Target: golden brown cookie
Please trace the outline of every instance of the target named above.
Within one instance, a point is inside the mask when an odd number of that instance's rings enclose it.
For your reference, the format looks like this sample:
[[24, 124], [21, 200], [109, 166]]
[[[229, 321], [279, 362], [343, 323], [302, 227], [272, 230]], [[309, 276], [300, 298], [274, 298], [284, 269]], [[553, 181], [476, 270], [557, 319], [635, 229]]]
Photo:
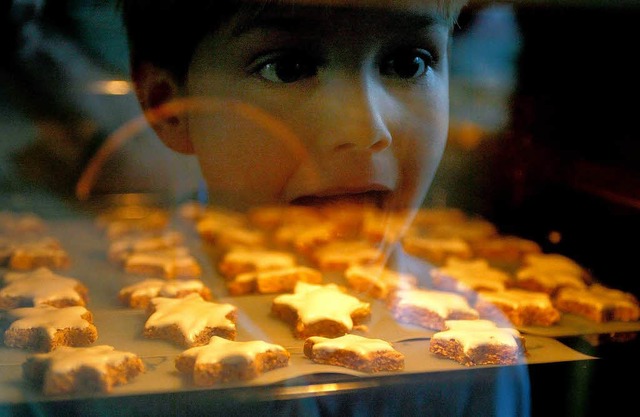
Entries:
[[304, 345], [304, 355], [317, 363], [339, 366], [364, 372], [371, 373], [390, 371], [398, 371], [404, 369], [404, 355], [396, 350], [390, 343], [380, 339], [373, 339], [351, 334], [347, 334], [336, 338], [330, 338], [315, 336], [307, 338]]
[[144, 371], [145, 367], [141, 359], [134, 353], [116, 350], [110, 345], [99, 345], [90, 347], [75, 347], [61, 346], [51, 352], [34, 354], [29, 356], [22, 366], [24, 378], [28, 381], [40, 387], [45, 395], [56, 395], [83, 392], [91, 393], [95, 392], [110, 393], [116, 385], [125, 384]]
[[5, 319], [9, 325], [4, 334], [4, 344], [10, 347], [41, 351], [50, 351], [60, 346], [87, 346], [95, 342], [98, 337], [98, 332], [93, 322], [92, 313], [82, 306], [73, 306], [59, 308], [43, 304], [33, 307], [25, 307], [13, 309], [6, 312]]
[[499, 327], [493, 322], [486, 320], [453, 320], [445, 322], [445, 329], [434, 334], [430, 340], [429, 351], [441, 357], [454, 360], [465, 366], [486, 365], [505, 365], [518, 363], [526, 352], [525, 340], [516, 329]]
[[183, 352], [176, 357], [175, 362], [176, 369], [185, 374], [190, 375], [195, 385], [202, 386], [211, 386], [219, 383], [233, 381], [245, 381], [253, 379], [270, 370], [288, 366], [290, 354], [284, 347], [258, 340], [242, 342], [228, 340], [214, 335], [208, 343], [202, 346], [193, 347]]
[[219, 336], [232, 340], [236, 338], [236, 320], [237, 308], [231, 304], [217, 303], [205, 300], [199, 295], [194, 293], [181, 298], [174, 298], [158, 297], [151, 299], [149, 307], [150, 315], [145, 323], [143, 333], [145, 337], [168, 340], [180, 345], [189, 347], [205, 345], [212, 336]]
[[359, 325], [369, 320], [371, 313], [371, 303], [364, 302], [346, 293], [335, 284], [318, 285], [298, 282], [293, 294], [282, 294], [273, 299], [271, 312], [275, 316], [292, 325], [294, 336], [301, 339], [312, 336], [338, 337], [351, 331]]

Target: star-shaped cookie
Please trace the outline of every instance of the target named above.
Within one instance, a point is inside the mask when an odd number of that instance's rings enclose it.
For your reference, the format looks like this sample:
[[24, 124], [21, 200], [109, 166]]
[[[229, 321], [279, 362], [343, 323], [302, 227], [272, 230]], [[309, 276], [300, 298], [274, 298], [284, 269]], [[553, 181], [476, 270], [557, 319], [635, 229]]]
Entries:
[[45, 304], [57, 307], [63, 307], [77, 305], [86, 306], [88, 289], [78, 280], [56, 274], [47, 268], [43, 267], [29, 272], [8, 272], [3, 276], [4, 287], [0, 288], [0, 309], [7, 309]]
[[4, 333], [5, 346], [43, 351], [50, 351], [60, 346], [88, 346], [97, 340], [98, 332], [93, 322], [92, 313], [82, 306], [74, 306], [59, 308], [43, 304], [33, 307], [26, 307], [9, 310], [6, 314], [6, 321], [11, 323]]
[[293, 294], [282, 294], [274, 299], [272, 305], [272, 313], [277, 317], [287, 322], [293, 326], [294, 335], [298, 338], [303, 338], [314, 336], [336, 337], [341, 336], [351, 331], [354, 327], [363, 323], [370, 318], [371, 310], [370, 303], [361, 300], [344, 292], [341, 288], [334, 284], [318, 285], [298, 282]]
[[144, 371], [144, 364], [136, 354], [129, 352], [115, 350], [113, 346], [103, 345], [88, 347], [73, 347], [61, 346], [51, 352], [34, 354], [27, 358], [22, 366], [24, 378], [41, 387], [45, 395], [54, 395], [77, 392], [111, 392], [114, 386], [126, 383], [139, 374]]
[[210, 386], [220, 382], [254, 379], [264, 372], [287, 366], [291, 354], [282, 346], [258, 340], [244, 342], [232, 341], [217, 336], [213, 336], [207, 345], [190, 348], [176, 357], [175, 362], [176, 369], [183, 373], [192, 375], [194, 383], [199, 386]]
[[232, 340], [236, 337], [236, 318], [237, 308], [231, 304], [217, 303], [204, 300], [199, 294], [194, 293], [182, 298], [157, 297], [152, 299], [149, 307], [152, 312], [144, 326], [144, 337], [166, 339], [187, 347], [200, 346], [208, 343], [212, 336], [219, 336]]

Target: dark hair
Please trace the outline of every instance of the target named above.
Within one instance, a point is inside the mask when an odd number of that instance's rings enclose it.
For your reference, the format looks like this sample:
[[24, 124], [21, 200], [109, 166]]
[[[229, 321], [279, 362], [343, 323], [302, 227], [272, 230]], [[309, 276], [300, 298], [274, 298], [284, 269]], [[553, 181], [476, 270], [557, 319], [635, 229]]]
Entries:
[[131, 69], [135, 79], [135, 73], [140, 64], [144, 62], [150, 62], [157, 66], [168, 70], [180, 80], [184, 80], [192, 56], [196, 47], [205, 35], [215, 29], [243, 7], [239, 1], [219, 0], [187, 1], [183, 0], [118, 0], [118, 6], [122, 12], [122, 17], [128, 40]]
[[[269, 4], [278, 3], [278, 0], [245, 1], [241, 0], [200, 0], [196, 1], [180, 0], [118, 0], [117, 6], [121, 12], [128, 39], [131, 70], [135, 81], [138, 66], [145, 61], [170, 71], [180, 81], [184, 81], [195, 49], [203, 38], [237, 13], [257, 14]], [[438, 5], [452, 26], [465, 0], [438, 0]]]

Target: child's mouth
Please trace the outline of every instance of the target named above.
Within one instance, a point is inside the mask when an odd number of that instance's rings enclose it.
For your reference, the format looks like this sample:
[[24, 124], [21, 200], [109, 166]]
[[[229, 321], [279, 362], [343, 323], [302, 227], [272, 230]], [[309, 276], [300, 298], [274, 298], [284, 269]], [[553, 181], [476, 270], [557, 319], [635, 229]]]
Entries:
[[366, 206], [372, 206], [380, 208], [384, 207], [386, 201], [392, 192], [388, 190], [378, 190], [356, 191], [334, 192], [319, 195], [314, 195], [302, 196], [297, 198], [290, 203], [293, 205], [315, 206], [319, 207], [340, 204], [352, 204]]

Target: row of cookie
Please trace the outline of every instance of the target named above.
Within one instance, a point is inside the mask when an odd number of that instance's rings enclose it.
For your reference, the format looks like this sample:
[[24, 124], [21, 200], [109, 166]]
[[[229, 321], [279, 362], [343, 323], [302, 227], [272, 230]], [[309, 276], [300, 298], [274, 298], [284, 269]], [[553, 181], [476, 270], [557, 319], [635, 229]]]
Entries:
[[189, 247], [185, 245], [185, 238], [181, 232], [168, 228], [155, 231], [138, 231], [121, 235], [110, 239], [107, 254], [108, 259], [114, 264], [120, 267], [125, 273], [161, 277], [166, 279], [187, 278], [199, 278], [202, 273], [202, 267], [200, 262], [192, 253]]
[[[553, 254], [530, 255], [527, 266], [520, 269], [516, 280], [506, 272], [490, 265], [486, 260], [458, 260], [452, 257], [446, 265], [431, 269], [431, 288], [463, 294], [470, 302], [475, 303], [478, 293], [483, 294], [480, 310], [488, 317], [495, 319], [499, 316], [495, 307], [510, 318], [513, 324], [523, 326], [551, 326], [560, 320], [560, 311], [579, 315], [596, 322], [613, 321], [633, 321], [638, 319], [639, 304], [632, 295], [615, 290], [610, 290], [595, 284], [590, 284], [583, 278], [584, 270], [568, 258]], [[319, 269], [297, 265], [294, 256], [288, 252], [235, 249], [228, 252], [221, 258], [219, 269], [225, 278], [230, 295], [240, 295], [254, 292], [267, 293], [290, 292], [298, 281], [317, 283], [323, 282], [323, 272]], [[380, 265], [353, 263], [346, 267], [343, 273], [347, 287], [381, 300], [399, 289], [416, 287], [418, 280], [414, 276], [393, 271]], [[337, 254], [351, 254], [337, 250]]]
[[9, 210], [0, 210], [0, 235], [5, 236], [16, 236], [28, 234], [42, 234], [48, 232], [48, 226], [45, 220], [40, 216], [32, 212], [20, 212]]
[[133, 353], [116, 351], [110, 346], [90, 346], [98, 339], [98, 331], [93, 322], [93, 314], [85, 307], [88, 299], [88, 289], [83, 283], [75, 279], [57, 274], [44, 266], [29, 272], [6, 272], [3, 277], [3, 285], [0, 289], [1, 325], [4, 344], [9, 347], [41, 352], [29, 355], [22, 365], [24, 378], [36, 384], [46, 395], [73, 392], [79, 388], [108, 391], [116, 384], [125, 381], [143, 371], [144, 366], [141, 360]]
[[[467, 365], [513, 363], [525, 354], [524, 340], [515, 329], [500, 328], [488, 320], [479, 320], [476, 312], [466, 305], [463, 297], [450, 293], [416, 290], [407, 293], [393, 303], [392, 310], [399, 321], [442, 331], [457, 330], [452, 333], [445, 333], [441, 337], [453, 337], [464, 348], [455, 350], [456, 356], [435, 348], [434, 352]], [[273, 299], [270, 314], [288, 323], [296, 339], [305, 339], [305, 353], [312, 358], [315, 350], [307, 348], [311, 340], [323, 340], [347, 350], [352, 349], [341, 343], [345, 335], [349, 335], [349, 340], [355, 340], [356, 336], [349, 334], [370, 319], [371, 305], [348, 294], [334, 284], [315, 285], [299, 282], [291, 294], [282, 294]], [[145, 325], [144, 334], [148, 337], [164, 339], [188, 347], [204, 346], [210, 337], [221, 337], [231, 340], [235, 339], [235, 308], [229, 304], [219, 304], [207, 301], [195, 293], [175, 299], [158, 297], [150, 300], [150, 315]], [[330, 352], [316, 353], [318, 362], [331, 364], [371, 372], [403, 369], [395, 364], [393, 368], [376, 368], [375, 364], [380, 362], [371, 357], [366, 360], [353, 352], [349, 354], [332, 352], [339, 357], [351, 358], [344, 363], [330, 357]], [[451, 329], [450, 320], [456, 318], [474, 322], [463, 328]], [[359, 344], [373, 343], [369, 338], [359, 337]], [[426, 305], [419, 295], [432, 297]], [[495, 349], [503, 349], [503, 356], [495, 356]], [[364, 346], [354, 347], [356, 352], [364, 350]], [[511, 338], [509, 344], [505, 339], [505, 332]], [[438, 335], [433, 341], [443, 341]], [[384, 342], [376, 339], [375, 344], [379, 345]], [[207, 377], [212, 378], [218, 374], [214, 373]], [[371, 355], [380, 353], [377, 349]], [[467, 338], [474, 343], [466, 343]]]
[[407, 212], [386, 212], [370, 206], [342, 205], [319, 207], [256, 207], [245, 213], [232, 212], [220, 208], [205, 206], [196, 202], [188, 202], [179, 208], [180, 215], [193, 223], [203, 239], [218, 246], [227, 248], [233, 246], [292, 248], [299, 252], [307, 254], [316, 246], [337, 240], [365, 240], [373, 243], [401, 241], [406, 251], [439, 265], [449, 256], [464, 258], [481, 257], [491, 261], [518, 262], [527, 254], [541, 252], [541, 247], [534, 241], [517, 236], [500, 234], [496, 226], [486, 219], [470, 215], [457, 208], [421, 208], [410, 214], [414, 219], [407, 225]]
[[[33, 335], [33, 324], [40, 320], [49, 325], [55, 321], [51, 317], [59, 317], [61, 327], [66, 324], [72, 329], [78, 329], [75, 337], [65, 334], [62, 341], [78, 340], [78, 344], [92, 343], [97, 337], [97, 331], [91, 323], [91, 314], [83, 307], [86, 303], [87, 289], [77, 280], [57, 275], [45, 267], [29, 273], [6, 273], [4, 279], [6, 284], [2, 289], [3, 308], [7, 309], [7, 316], [14, 320], [9, 330], [12, 337], [4, 340], [26, 340], [25, 336]], [[365, 322], [370, 316], [370, 304], [345, 293], [336, 284], [316, 285], [299, 282], [293, 294], [283, 294], [273, 300], [272, 313], [291, 324], [296, 337], [306, 337], [314, 335], [335, 336], [353, 331], [353, 326]], [[236, 308], [227, 304], [220, 305], [203, 299], [200, 293], [208, 294], [201, 286], [198, 293], [174, 291], [171, 295], [184, 298], [155, 297], [148, 299], [153, 306], [151, 314], [145, 325], [144, 334], [149, 337], [169, 338], [189, 346], [197, 342], [193, 338], [206, 339], [213, 334], [201, 334], [204, 329], [213, 329], [214, 334], [223, 334], [231, 338], [235, 337], [235, 325], [232, 319], [235, 315]], [[466, 318], [477, 318], [477, 314], [469, 307], [464, 298], [451, 293], [420, 290], [406, 290], [395, 294], [395, 301], [391, 302], [397, 320], [407, 322], [406, 315], [400, 307], [409, 306], [427, 311], [408, 315], [412, 317], [435, 316], [436, 320], [427, 322], [421, 320], [411, 323], [434, 329], [441, 329], [445, 320], [467, 314]], [[140, 297], [134, 297], [133, 287], [126, 287], [119, 295], [124, 299], [128, 299], [130, 305], [141, 305]], [[28, 344], [15, 342], [15, 346], [46, 346], [42, 340], [30, 340]], [[414, 306], [404, 298], [418, 300], [416, 296], [431, 294], [432, 298], [428, 301], [420, 300]], [[54, 337], [46, 341], [47, 351], [56, 347]], [[34, 306], [27, 308], [13, 308], [26, 303]], [[17, 322], [24, 324], [22, 336]], [[439, 308], [444, 306], [447, 315], [441, 314]], [[74, 328], [70, 322], [82, 322]], [[149, 285], [142, 286], [148, 291]]]
[[[263, 293], [293, 291], [293, 294], [284, 294], [274, 299], [271, 313], [289, 323], [296, 337], [300, 338], [323, 337], [315, 334], [322, 334], [334, 338], [349, 332], [361, 322], [366, 321], [370, 313], [370, 305], [345, 293], [333, 284], [321, 285], [305, 285], [306, 282], [321, 282], [321, 272], [315, 269], [298, 265], [292, 254], [283, 252], [249, 250], [245, 248], [227, 251], [219, 265], [219, 269], [223, 276], [236, 284], [246, 281]], [[192, 322], [198, 309], [197, 304], [207, 303], [196, 295], [189, 295], [183, 300], [162, 300], [161, 304], [172, 306], [168, 309], [175, 314], [163, 313], [159, 315], [164, 318], [171, 316], [174, 320], [163, 330], [155, 329], [146, 333], [177, 341], [183, 344], [200, 343], [202, 336], [191, 341], [186, 337], [191, 332], [181, 333], [179, 322]], [[126, 300], [131, 288], [141, 288], [137, 284], [122, 290], [121, 294]], [[348, 251], [336, 251], [343, 259]], [[158, 303], [161, 299], [146, 299], [153, 304]], [[192, 319], [187, 318], [191, 309], [194, 311]], [[154, 306], [150, 318], [158, 311]], [[324, 310], [318, 319], [319, 313], [318, 306]], [[306, 318], [310, 316], [316, 317], [309, 322]], [[190, 300], [201, 300], [195, 304]], [[242, 276], [248, 277], [244, 279], [236, 279]], [[343, 267], [341, 262], [337, 268]], [[352, 261], [352, 255], [347, 257]], [[332, 306], [328, 312], [327, 306]]]
[[58, 274], [52, 271], [69, 268], [71, 261], [70, 256], [57, 239], [46, 234], [50, 228], [41, 217], [30, 213], [20, 214], [3, 211], [0, 215], [0, 263], [10, 269], [27, 272], [7, 272], [3, 275], [0, 290], [1, 327], [4, 344], [9, 347], [44, 352], [31, 355], [22, 365], [25, 380], [34, 381], [47, 395], [74, 391], [81, 385], [84, 389], [109, 391], [113, 385], [125, 381], [143, 371], [144, 367], [141, 360], [133, 353], [116, 351], [110, 346], [99, 346], [87, 347], [98, 339], [98, 331], [93, 322], [93, 314], [86, 307], [88, 300], [88, 288], [79, 280]]
[[[386, 233], [395, 225], [399, 226], [403, 217], [381, 212], [372, 207], [340, 206], [319, 208], [309, 207], [257, 207], [244, 214], [206, 206], [196, 202], [189, 202], [179, 208], [180, 215], [193, 222], [201, 238], [224, 252], [241, 247], [261, 251], [255, 255], [259, 258], [266, 254], [265, 249], [274, 248], [280, 251], [291, 250], [322, 270], [342, 270], [350, 263], [372, 263], [384, 258], [380, 245], [374, 244]], [[542, 254], [537, 243], [518, 237], [500, 235], [495, 227], [486, 220], [470, 216], [455, 208], [428, 209], [423, 207], [417, 213], [403, 240], [404, 247], [409, 253], [451, 270], [448, 259], [496, 261], [517, 261], [520, 267], [515, 276], [519, 287], [551, 294], [568, 280], [573, 287], [590, 281], [588, 271], [567, 257], [553, 254]], [[171, 246], [176, 246], [178, 238], [175, 232], [165, 232], [167, 212], [163, 222], [157, 221], [163, 212], [151, 211], [149, 216], [123, 220], [112, 217], [110, 224], [103, 220], [106, 229], [114, 223], [122, 236], [124, 230], [153, 230], [163, 236], [144, 243], [149, 251], [154, 244], [158, 250]], [[163, 273], [172, 275], [169, 258], [186, 256], [184, 251], [158, 253], [166, 266]], [[271, 250], [271, 262], [285, 262], [293, 267], [290, 254], [276, 258]], [[185, 270], [185, 274], [196, 272], [196, 267]], [[485, 267], [480, 275], [485, 276], [490, 269]], [[358, 238], [347, 232], [357, 230]], [[223, 275], [228, 277], [230, 272], [222, 270]]]
[[[146, 369], [142, 360], [134, 353], [115, 350], [112, 346], [101, 345], [90, 347], [62, 347], [50, 353], [33, 354], [23, 363], [23, 374], [26, 379], [41, 387], [46, 396], [86, 391], [112, 392], [114, 386], [128, 383]], [[174, 359], [176, 369], [187, 376], [198, 386], [211, 386], [222, 382], [250, 380], [265, 372], [288, 366], [291, 353], [280, 345], [259, 341], [237, 342], [214, 336], [207, 344], [187, 349]], [[447, 322], [447, 329], [434, 335], [430, 340], [429, 351], [438, 356], [455, 360], [466, 366], [486, 364], [516, 364], [526, 353], [524, 339], [516, 330], [496, 327], [492, 322], [480, 320], [453, 320]], [[346, 367], [368, 373], [403, 370], [405, 357], [386, 341], [348, 334], [336, 338], [310, 337], [306, 339], [303, 349], [305, 356], [317, 363]]]
[[[257, 341], [236, 342], [236, 309], [233, 305], [213, 302], [210, 291], [200, 280], [171, 280], [148, 278], [137, 283], [123, 287], [119, 293], [120, 300], [132, 308], [146, 308], [148, 313], [143, 332], [144, 337], [163, 339], [189, 348], [175, 358], [176, 369], [190, 376], [195, 385], [208, 386], [221, 382], [251, 379], [266, 371], [288, 365], [290, 354], [283, 346]], [[305, 342], [305, 354], [315, 362], [347, 367], [365, 372], [376, 372], [401, 370], [404, 365], [404, 356], [398, 352], [386, 341], [345, 334], [338, 339], [331, 339], [318, 336], [308, 338]], [[239, 357], [245, 359], [238, 364]], [[336, 351], [337, 343], [341, 348]]]
[[[57, 274], [43, 267], [30, 272], [6, 272], [3, 277], [3, 286], [0, 290], [0, 305], [3, 309], [2, 316], [3, 339], [6, 346], [44, 352], [29, 355], [22, 366], [25, 379], [40, 387], [45, 394], [51, 395], [82, 391], [97, 391], [110, 392], [115, 385], [127, 382], [146, 369], [141, 359], [134, 353], [118, 351], [109, 345], [91, 346], [98, 338], [98, 331], [93, 322], [93, 315], [86, 307], [88, 296], [87, 287], [78, 280]], [[180, 369], [184, 369], [184, 361], [180, 361]]]
[[[563, 312], [578, 314], [595, 322], [614, 321], [638, 321], [638, 303], [633, 295], [594, 284], [588, 271], [572, 259], [559, 254], [530, 253], [522, 256], [521, 265], [513, 272], [492, 265], [484, 258], [461, 259], [450, 256], [445, 263], [432, 269], [429, 286], [436, 289], [461, 293], [474, 303], [478, 292], [498, 292], [493, 299], [518, 325], [552, 325], [559, 320], [560, 314], [552, 307], [551, 298]], [[358, 291], [380, 298], [398, 287], [414, 285], [417, 281], [414, 277], [389, 270], [376, 262], [383, 258], [380, 249], [364, 241], [336, 241], [320, 246], [308, 258], [317, 269], [298, 265], [297, 259], [290, 251], [238, 248], [224, 252], [217, 268], [225, 278], [230, 294], [237, 295], [251, 292], [266, 293], [290, 291], [297, 280], [308, 282], [322, 282], [322, 271], [343, 271], [347, 284]], [[528, 291], [510, 291], [514, 288]]]
[[45, 351], [50, 351], [61, 345], [84, 346], [91, 344], [98, 338], [97, 330], [93, 323], [93, 315], [86, 307], [88, 300], [88, 288], [79, 280], [58, 274], [45, 267], [41, 267], [32, 271], [22, 272], [7, 272], [3, 275], [0, 290], [0, 310], [2, 310], [2, 324], [4, 345], [11, 347]]
[[[260, 253], [240, 249], [230, 251], [223, 257], [220, 268], [226, 277], [237, 277], [262, 271], [256, 275], [257, 287], [267, 292], [294, 292], [276, 297], [273, 301], [271, 314], [289, 323], [296, 338], [303, 338], [317, 336], [336, 337], [350, 332], [369, 319], [371, 310], [370, 305], [346, 293], [334, 284], [318, 285], [307, 283], [320, 281], [321, 272], [310, 268], [296, 265], [292, 255], [282, 252]], [[216, 303], [208, 303], [203, 297], [196, 294], [185, 295], [183, 299], [154, 298], [160, 288], [172, 288], [172, 293], [177, 294], [176, 287], [181, 281], [167, 283], [157, 280], [149, 279], [122, 289], [120, 296], [132, 306], [143, 307], [147, 302], [152, 305], [151, 314], [145, 325], [145, 336], [168, 339], [186, 346], [198, 345], [211, 336], [210, 331], [217, 332], [229, 338], [236, 337], [229, 317], [210, 311], [211, 315], [205, 314], [205, 306], [214, 307]], [[365, 266], [358, 269], [354, 265], [349, 274], [355, 287], [363, 282], [362, 277], [373, 276]], [[452, 315], [442, 314], [436, 324], [420, 321], [411, 323], [442, 330], [446, 319], [462, 316], [454, 308]], [[393, 277], [399, 288], [405, 281], [402, 275], [386, 270], [385, 276]], [[207, 317], [225, 323], [206, 322]], [[467, 318], [477, 319], [479, 315], [472, 313]], [[199, 322], [199, 328], [192, 327], [195, 322]], [[448, 304], [437, 301], [438, 306]], [[439, 297], [449, 297], [447, 292]], [[397, 318], [402, 319], [403, 314], [399, 313]], [[425, 315], [423, 310], [418, 316]], [[192, 326], [184, 326], [189, 322]]]
[[[560, 317], [560, 312], [575, 314], [595, 322], [622, 321], [637, 321], [640, 317], [640, 304], [634, 295], [629, 293], [606, 287], [593, 281], [586, 270], [570, 258], [557, 254], [530, 254], [524, 257], [523, 264], [513, 275], [491, 265], [484, 259], [462, 260], [451, 258], [442, 266], [434, 268], [431, 272], [432, 282], [435, 288], [460, 293], [473, 302], [480, 302], [489, 316], [488, 309], [492, 304], [509, 316], [515, 325], [529, 325], [548, 326], [556, 323]], [[519, 316], [519, 311], [530, 311], [530, 313]], [[553, 307], [559, 311], [553, 312]]]
[[[431, 338], [430, 347], [431, 352], [468, 366], [484, 364], [507, 364], [514, 363], [521, 359], [526, 352], [524, 338], [508, 324], [500, 327], [493, 321], [486, 319], [481, 320], [478, 312], [469, 306], [465, 298], [460, 295], [448, 292], [414, 288], [394, 291], [386, 302], [390, 311], [396, 321], [437, 331]], [[371, 304], [349, 294], [335, 284], [310, 284], [298, 281], [292, 294], [280, 294], [272, 300], [271, 314], [289, 324], [296, 338], [302, 339], [320, 335], [324, 337], [335, 338], [361, 328], [369, 321], [371, 313]]]
[[[144, 370], [144, 365], [135, 353], [115, 351], [113, 347], [104, 345], [88, 347], [98, 339], [98, 331], [93, 322], [93, 315], [85, 307], [87, 300], [87, 288], [75, 279], [58, 275], [46, 268], [40, 268], [34, 271], [21, 273], [9, 272], [4, 275], [0, 297], [2, 307], [7, 309], [2, 314], [3, 339], [6, 346], [48, 352], [30, 355], [23, 365], [24, 378], [39, 386], [48, 395], [73, 392], [79, 390], [92, 390], [109, 392], [113, 386], [127, 381]], [[22, 305], [31, 307], [18, 307]]]
[[3, 275], [0, 291], [1, 326], [4, 344], [9, 347], [49, 351], [60, 345], [85, 346], [94, 342], [97, 338], [97, 330], [93, 323], [93, 314], [85, 308], [88, 300], [88, 288], [77, 279], [57, 274], [53, 270], [67, 269], [71, 263], [71, 257], [58, 240], [49, 235], [49, 226], [43, 218], [31, 212], [5, 211], [0, 212], [0, 265], [10, 269]]
[[70, 256], [61, 243], [55, 238], [49, 234], [49, 226], [43, 218], [31, 212], [15, 212], [3, 209], [0, 213], [0, 266], [15, 270], [31, 270], [40, 267], [46, 267], [54, 269], [67, 269], [70, 265]]
[[43, 218], [34, 213], [28, 212], [18, 212], [3, 210], [0, 214], [0, 266], [15, 270], [29, 270], [41, 267], [46, 267], [54, 269], [67, 269], [70, 265], [70, 258], [67, 252], [56, 238], [49, 235], [49, 226]]
[[[262, 270], [293, 267], [296, 262], [293, 254], [323, 271], [340, 271], [352, 264], [365, 264], [381, 262], [385, 257], [385, 246], [371, 239], [371, 234], [359, 238], [349, 237], [328, 231], [326, 218], [322, 217], [320, 210], [309, 207], [281, 207], [277, 208], [255, 208], [245, 216], [212, 208], [203, 209], [196, 221], [196, 229], [203, 240], [217, 247], [224, 257], [220, 263], [220, 272], [228, 279], [240, 273], [254, 271], [242, 270], [243, 258], [249, 263], [252, 257], [260, 260], [265, 266]], [[434, 235], [428, 238], [411, 233], [411, 227], [405, 240], [416, 244], [405, 245], [408, 252], [441, 266], [450, 258], [469, 260], [483, 259], [481, 268], [473, 267], [476, 276], [485, 276], [489, 273], [506, 278], [507, 274], [490, 268], [487, 262], [499, 252], [505, 256], [509, 249], [523, 264], [517, 276], [523, 287], [534, 290], [542, 290], [542, 283], [548, 280], [544, 277], [538, 279], [539, 272], [561, 272], [578, 281], [584, 281], [588, 275], [586, 270], [566, 257], [541, 254], [538, 246], [532, 243], [528, 251], [523, 239], [498, 235], [494, 226], [482, 219], [470, 219], [461, 211], [453, 209], [436, 211], [423, 208], [416, 217], [416, 229], [431, 226], [431, 230], [447, 229], [450, 236], [465, 236], [463, 251], [457, 251], [458, 244], [448, 241], [445, 232], [429, 232]], [[484, 251], [488, 257], [472, 258], [473, 252], [468, 248], [467, 241], [483, 241], [494, 249]], [[380, 228], [390, 228], [385, 221], [370, 222]], [[274, 233], [272, 241], [266, 238], [266, 229]], [[227, 267], [235, 263], [242, 265], [236, 270]], [[502, 250], [497, 249], [499, 239]], [[263, 226], [255, 231], [256, 224]], [[496, 285], [504, 283], [494, 280]], [[437, 223], [446, 220], [451, 223]], [[446, 269], [454, 269], [449, 264]]]
[[[236, 342], [236, 308], [232, 305], [212, 302], [210, 290], [199, 280], [172, 280], [148, 278], [137, 283], [123, 287], [119, 293], [119, 300], [133, 308], [146, 308], [149, 314], [142, 333], [146, 337], [164, 339], [189, 348], [175, 358], [175, 368], [189, 376], [197, 386], [209, 386], [220, 382], [251, 379], [266, 371], [288, 365], [290, 353], [281, 346], [256, 340], [244, 342]], [[401, 370], [404, 364], [404, 357], [388, 343], [378, 339], [372, 339], [351, 335], [344, 335], [340, 340], [328, 339], [320, 337], [310, 338], [305, 342], [305, 354], [316, 362], [349, 367], [367, 372]], [[337, 342], [342, 344], [341, 352], [336, 352], [333, 347]], [[238, 357], [245, 359], [238, 365]], [[310, 343], [318, 346], [310, 349]], [[386, 358], [381, 364], [379, 357]], [[360, 359], [354, 361], [354, 355]]]
[[[119, 293], [120, 300], [133, 308], [145, 308], [150, 312], [142, 333], [147, 337], [166, 339], [190, 348], [176, 358], [176, 369], [191, 374], [195, 385], [209, 385], [224, 381], [251, 378], [264, 371], [287, 365], [290, 355], [283, 347], [260, 341], [238, 342], [232, 341], [236, 337], [235, 324], [236, 308], [228, 304], [219, 304], [211, 301], [211, 292], [200, 280], [169, 280], [148, 278], [137, 283], [123, 287]], [[350, 342], [358, 347], [349, 354], [364, 357], [358, 361], [339, 361], [334, 353], [315, 355], [311, 352], [323, 352], [320, 340], [314, 340], [318, 345], [318, 349], [305, 349], [309, 357], [318, 362], [353, 367], [355, 363], [361, 370], [370, 372], [401, 369], [403, 365], [403, 356], [393, 349], [390, 344], [381, 340], [366, 339], [358, 336], [345, 335], [344, 338], [359, 338], [356, 342]], [[175, 234], [170, 234], [175, 239], [167, 239], [168, 235], [163, 231], [155, 237], [134, 237], [124, 243], [122, 239], [110, 242], [109, 259], [127, 259], [135, 252], [139, 253], [148, 250], [167, 250], [182, 242]], [[371, 367], [376, 363], [375, 358], [367, 358], [363, 350], [364, 346], [375, 350], [368, 355], [385, 356], [394, 360], [386, 360], [383, 367]], [[230, 355], [246, 357], [246, 366], [226, 366], [224, 359]]]

